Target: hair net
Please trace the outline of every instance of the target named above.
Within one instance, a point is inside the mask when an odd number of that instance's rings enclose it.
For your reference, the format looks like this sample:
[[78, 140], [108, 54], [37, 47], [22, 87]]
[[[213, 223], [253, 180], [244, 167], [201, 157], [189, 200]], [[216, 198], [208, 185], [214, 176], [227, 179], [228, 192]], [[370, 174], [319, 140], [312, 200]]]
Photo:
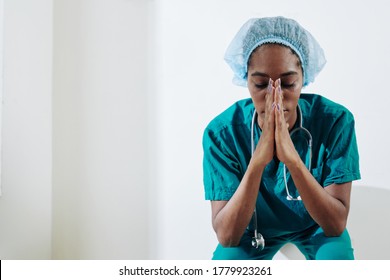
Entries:
[[325, 65], [326, 61], [323, 50], [312, 35], [294, 20], [282, 17], [270, 17], [268, 18], [257, 18], [251, 19], [244, 24], [236, 35], [226, 51], [224, 59], [232, 69], [234, 73], [233, 83], [242, 86], [247, 86], [247, 72], [248, 60], [252, 52], [261, 45], [268, 43], [275, 43], [284, 45], [291, 48], [299, 57], [303, 71], [303, 87], [312, 82]]

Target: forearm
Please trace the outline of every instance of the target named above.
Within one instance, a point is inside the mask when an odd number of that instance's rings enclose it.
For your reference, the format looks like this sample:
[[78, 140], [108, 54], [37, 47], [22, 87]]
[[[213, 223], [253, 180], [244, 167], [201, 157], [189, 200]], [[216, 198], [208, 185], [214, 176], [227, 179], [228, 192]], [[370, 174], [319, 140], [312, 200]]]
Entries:
[[322, 228], [326, 236], [337, 236], [341, 234], [345, 228], [348, 214], [348, 206], [344, 205], [343, 202], [334, 197], [327, 192], [315, 179], [305, 166], [301, 160], [297, 160], [296, 162], [287, 166], [296, 187], [308, 212], [311, 216]]
[[262, 176], [265, 166], [271, 161], [275, 153], [274, 141], [275, 143], [274, 133], [275, 129], [274, 122], [274, 117], [272, 103], [274, 99], [272, 83], [270, 86], [271, 90], [265, 96], [266, 103], [265, 110], [265, 114], [264, 118], [260, 118], [258, 123], [262, 129], [262, 134], [254, 152], [253, 153], [247, 169], [236, 191], [229, 201], [225, 201], [220, 203], [216, 203], [216, 207], [213, 206], [213, 226], [218, 238], [220, 244], [226, 247], [230, 247], [238, 245], [252, 217], [255, 208]]
[[219, 212], [218, 212], [213, 220], [213, 226], [219, 241], [224, 247], [238, 246], [241, 238], [252, 217], [258, 195], [261, 178], [264, 168], [251, 162], [239, 186], [233, 196]]

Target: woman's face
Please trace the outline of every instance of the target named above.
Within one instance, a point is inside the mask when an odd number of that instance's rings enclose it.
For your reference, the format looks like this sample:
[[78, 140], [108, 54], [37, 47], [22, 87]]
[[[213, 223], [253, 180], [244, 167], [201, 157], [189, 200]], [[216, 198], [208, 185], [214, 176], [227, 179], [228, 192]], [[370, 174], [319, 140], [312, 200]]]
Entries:
[[284, 116], [291, 129], [294, 125], [297, 117], [296, 109], [303, 83], [303, 76], [300, 61], [296, 54], [294, 54], [290, 48], [276, 44], [265, 44], [256, 49], [251, 55], [248, 65], [248, 88], [255, 107], [259, 117], [258, 121], [261, 128], [265, 115], [265, 96], [267, 92], [267, 88], [270, 78], [275, 82], [279, 77], [281, 80], [281, 85], [283, 100]]

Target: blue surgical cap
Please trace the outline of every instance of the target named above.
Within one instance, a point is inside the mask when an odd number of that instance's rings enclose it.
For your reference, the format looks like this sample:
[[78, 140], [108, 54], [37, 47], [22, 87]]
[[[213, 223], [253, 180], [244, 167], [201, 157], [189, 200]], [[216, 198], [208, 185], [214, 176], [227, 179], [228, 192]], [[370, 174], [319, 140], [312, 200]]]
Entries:
[[233, 83], [240, 86], [247, 86], [247, 73], [248, 61], [252, 52], [258, 47], [264, 44], [271, 43], [282, 44], [292, 49], [299, 57], [303, 71], [303, 87], [312, 82], [325, 65], [326, 61], [323, 50], [312, 35], [294, 20], [282, 17], [269, 17], [267, 18], [256, 18], [248, 20], [240, 29], [229, 46], [225, 54], [224, 59], [232, 69], [234, 73]]

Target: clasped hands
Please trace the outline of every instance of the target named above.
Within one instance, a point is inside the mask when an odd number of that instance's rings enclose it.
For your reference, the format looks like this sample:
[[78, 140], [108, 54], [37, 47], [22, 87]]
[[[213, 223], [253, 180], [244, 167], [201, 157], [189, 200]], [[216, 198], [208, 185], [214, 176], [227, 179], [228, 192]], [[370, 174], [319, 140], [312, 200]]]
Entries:
[[[265, 111], [264, 118], [260, 120], [260, 125], [262, 129], [262, 134], [255, 150], [253, 157], [258, 163], [265, 166], [276, 156], [279, 160], [287, 165], [294, 162], [299, 156], [295, 149], [289, 133], [289, 125], [286, 121], [284, 113], [283, 100], [283, 94], [281, 86], [281, 79], [274, 81], [270, 78], [265, 97]], [[288, 112], [292, 114], [296, 112]]]

